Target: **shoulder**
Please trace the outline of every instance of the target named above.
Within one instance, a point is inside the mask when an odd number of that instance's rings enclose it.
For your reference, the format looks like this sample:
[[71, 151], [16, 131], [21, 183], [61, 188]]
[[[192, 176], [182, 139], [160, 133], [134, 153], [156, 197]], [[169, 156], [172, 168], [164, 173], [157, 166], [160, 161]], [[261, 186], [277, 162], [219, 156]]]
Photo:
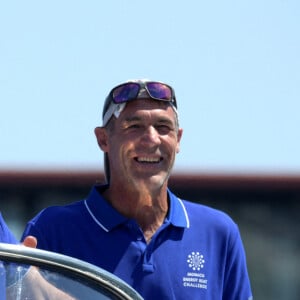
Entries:
[[49, 224], [54, 223], [65, 222], [81, 214], [84, 206], [84, 200], [79, 201], [75, 202], [65, 205], [59, 206], [50, 206], [42, 210], [33, 218], [32, 222], [35, 223], [48, 223]]
[[226, 221], [232, 222], [232, 220], [230, 216], [226, 213], [218, 209], [211, 207], [207, 205], [204, 205], [200, 203], [193, 202], [186, 200], [181, 200], [187, 211], [191, 216], [195, 215], [199, 216], [200, 215], [207, 218], [215, 218], [220, 219]]
[[89, 207], [93, 204], [97, 204], [101, 198], [101, 196], [96, 185], [91, 190], [88, 196], [84, 199], [78, 201], [74, 201], [70, 203], [65, 205], [55, 206], [50, 206], [42, 210], [32, 219], [27, 223], [26, 230], [30, 231], [34, 230], [40, 232], [45, 231], [50, 232], [52, 229], [54, 233], [58, 228], [66, 230], [68, 226], [70, 230], [75, 227], [87, 223], [85, 222], [91, 218], [86, 218], [91, 215], [89, 215]]
[[51, 206], [46, 208], [41, 211], [32, 219], [28, 222], [23, 233], [21, 240], [24, 240], [25, 236], [32, 235], [36, 237], [38, 241], [38, 248], [49, 250], [57, 249], [57, 245], [56, 241], [60, 241], [73, 236], [79, 224], [83, 224], [82, 213], [84, 216], [84, 200], [72, 203], [68, 205], [60, 206]]
[[210, 228], [219, 229], [223, 231], [227, 229], [233, 231], [231, 230], [237, 231], [237, 225], [229, 215], [221, 210], [197, 203], [192, 202], [185, 200], [181, 200], [186, 210], [188, 216], [192, 225], [197, 225], [202, 227], [206, 227]]

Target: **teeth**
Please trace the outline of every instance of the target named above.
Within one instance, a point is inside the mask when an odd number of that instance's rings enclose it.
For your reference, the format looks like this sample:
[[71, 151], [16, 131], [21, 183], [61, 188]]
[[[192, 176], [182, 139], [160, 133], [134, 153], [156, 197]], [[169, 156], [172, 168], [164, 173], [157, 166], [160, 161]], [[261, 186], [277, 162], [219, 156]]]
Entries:
[[144, 162], [153, 163], [157, 163], [161, 160], [158, 158], [145, 157], [141, 157], [137, 159], [139, 163], [140, 162]]

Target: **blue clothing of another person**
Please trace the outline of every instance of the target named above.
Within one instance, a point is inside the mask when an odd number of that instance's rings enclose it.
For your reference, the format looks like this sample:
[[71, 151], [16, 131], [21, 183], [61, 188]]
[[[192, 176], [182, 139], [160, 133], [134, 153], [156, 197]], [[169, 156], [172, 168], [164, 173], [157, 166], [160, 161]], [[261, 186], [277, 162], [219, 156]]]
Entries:
[[[18, 244], [16, 243], [18, 243], [15, 237], [11, 231], [10, 231], [3, 218], [1, 212], [0, 214], [0, 243]], [[2, 262], [0, 260], [0, 300], [5, 299], [6, 299], [6, 277], [7, 275]]]
[[11, 231], [10, 231], [3, 218], [1, 212], [0, 214], [0, 243], [5, 243], [16, 244], [18, 243], [15, 237]]
[[105, 269], [118, 276], [134, 288], [146, 299], [251, 299], [251, 291], [247, 271], [244, 251], [238, 228], [234, 222], [224, 213], [208, 207], [179, 199], [169, 191], [170, 209], [164, 223], [147, 244], [139, 227], [135, 221], [124, 217], [116, 210], [100, 195], [108, 186], [95, 186], [91, 191], [87, 199], [64, 206], [49, 207], [42, 211], [32, 220], [28, 224], [23, 236], [32, 235], [38, 239], [38, 248], [53, 251], [81, 259]]

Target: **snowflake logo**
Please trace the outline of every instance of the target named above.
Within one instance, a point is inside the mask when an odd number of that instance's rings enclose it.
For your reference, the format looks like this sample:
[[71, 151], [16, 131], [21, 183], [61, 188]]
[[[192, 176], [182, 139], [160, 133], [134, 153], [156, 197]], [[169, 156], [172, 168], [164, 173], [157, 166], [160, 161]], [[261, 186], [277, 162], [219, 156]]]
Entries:
[[205, 261], [203, 255], [202, 255], [198, 252], [192, 252], [192, 253], [188, 255], [187, 264], [188, 262], [189, 267], [193, 269], [195, 271], [200, 271], [204, 266]]

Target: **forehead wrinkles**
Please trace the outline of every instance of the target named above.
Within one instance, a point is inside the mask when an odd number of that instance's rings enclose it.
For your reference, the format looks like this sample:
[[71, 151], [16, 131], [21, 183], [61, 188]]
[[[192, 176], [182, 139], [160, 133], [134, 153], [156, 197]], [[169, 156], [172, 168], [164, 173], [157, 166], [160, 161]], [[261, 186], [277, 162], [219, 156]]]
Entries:
[[163, 111], [158, 108], [152, 108], [148, 110], [147, 108], [145, 109], [140, 109], [124, 111], [122, 118], [120, 118], [120, 121], [125, 123], [140, 122], [152, 124], [155, 123], [161, 123], [168, 124], [173, 127], [176, 123], [175, 116], [171, 107], [169, 112], [166, 108]]
[[128, 103], [127, 104], [124, 110], [124, 115], [131, 114], [132, 117], [134, 113], [135, 114], [138, 115], [140, 111], [142, 116], [143, 115], [148, 116], [155, 115], [155, 116], [158, 114], [162, 117], [166, 118], [167, 115], [170, 119], [173, 116], [174, 112], [171, 106], [168, 102], [158, 101], [146, 99], [142, 100], [138, 99], [140, 100], [130, 102]]

